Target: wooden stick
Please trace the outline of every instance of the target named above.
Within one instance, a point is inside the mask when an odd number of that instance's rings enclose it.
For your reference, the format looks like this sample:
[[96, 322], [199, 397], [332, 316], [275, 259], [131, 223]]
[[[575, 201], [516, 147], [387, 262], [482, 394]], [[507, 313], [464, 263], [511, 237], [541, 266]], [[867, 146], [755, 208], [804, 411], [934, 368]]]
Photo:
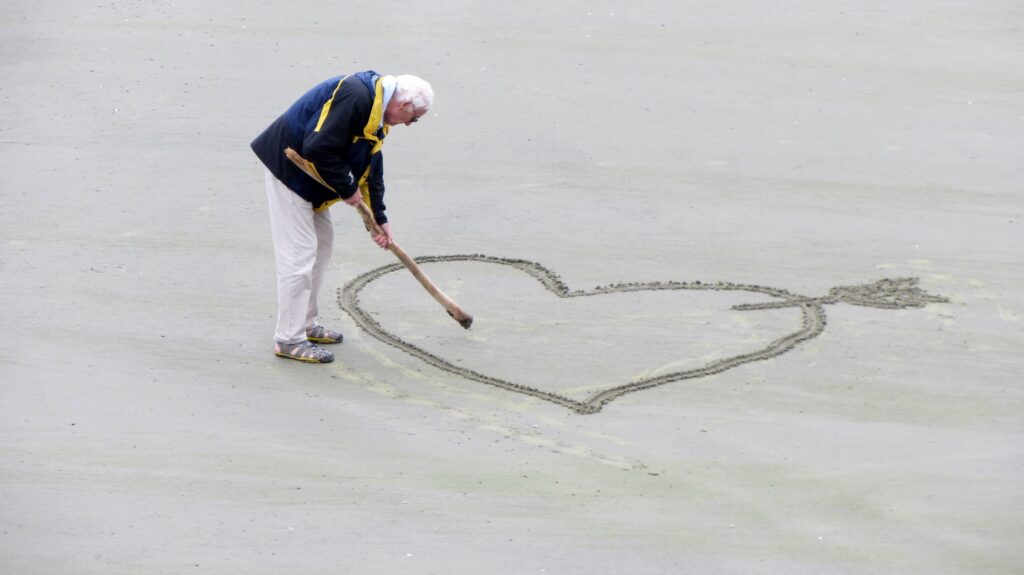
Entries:
[[[450, 298], [432, 282], [413, 259], [395, 242], [391, 242], [388, 248], [413, 275], [432, 297], [465, 329], [469, 329], [473, 321], [473, 317], [461, 309], [455, 301]], [[289, 160], [311, 177], [326, 187], [330, 187], [317, 173], [309, 162], [291, 148], [286, 148], [285, 153]], [[384, 235], [383, 231], [376, 222], [372, 212], [361, 199], [360, 202], [355, 206], [361, 217], [367, 230], [373, 235]]]

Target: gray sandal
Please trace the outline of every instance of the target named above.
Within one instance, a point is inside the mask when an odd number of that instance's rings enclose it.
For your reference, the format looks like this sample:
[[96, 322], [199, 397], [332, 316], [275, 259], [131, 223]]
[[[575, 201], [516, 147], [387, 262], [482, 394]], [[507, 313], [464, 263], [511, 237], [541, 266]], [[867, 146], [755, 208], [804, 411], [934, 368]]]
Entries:
[[343, 340], [343, 333], [327, 329], [317, 324], [315, 327], [306, 334], [309, 341], [322, 344], [330, 344], [341, 343]]
[[288, 358], [310, 363], [328, 363], [334, 361], [334, 354], [308, 341], [304, 341], [292, 344], [283, 344], [279, 342], [275, 342], [275, 355], [281, 357]]

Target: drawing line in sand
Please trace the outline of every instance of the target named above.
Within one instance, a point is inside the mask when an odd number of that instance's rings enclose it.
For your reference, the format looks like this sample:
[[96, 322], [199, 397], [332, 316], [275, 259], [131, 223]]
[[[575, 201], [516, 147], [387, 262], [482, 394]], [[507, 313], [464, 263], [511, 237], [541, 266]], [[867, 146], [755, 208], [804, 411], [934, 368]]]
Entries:
[[570, 290], [557, 274], [537, 262], [473, 254], [466, 255], [430, 256], [415, 258], [418, 263], [479, 262], [511, 267], [531, 275], [548, 290], [561, 298], [583, 297], [616, 293], [665, 290], [743, 291], [768, 295], [778, 300], [765, 303], [735, 305], [733, 309], [742, 311], [791, 307], [800, 307], [803, 325], [799, 329], [773, 341], [759, 350], [711, 362], [702, 367], [637, 380], [603, 390], [582, 401], [577, 401], [565, 396], [483, 374], [454, 364], [411, 343], [386, 330], [359, 305], [358, 293], [369, 284], [387, 274], [403, 269], [401, 264], [392, 264], [371, 270], [355, 278], [338, 290], [338, 304], [370, 335], [437, 368], [471, 380], [545, 400], [568, 408], [580, 414], [598, 413], [604, 405], [623, 395], [677, 381], [700, 378], [720, 373], [744, 364], [776, 357], [817, 336], [824, 330], [827, 320], [823, 305], [841, 303], [886, 309], [923, 307], [929, 303], [948, 302], [946, 298], [929, 294], [917, 287], [918, 278], [883, 279], [869, 284], [835, 287], [824, 297], [806, 297], [772, 287], [727, 283], [678, 282], [620, 283], [587, 290]]

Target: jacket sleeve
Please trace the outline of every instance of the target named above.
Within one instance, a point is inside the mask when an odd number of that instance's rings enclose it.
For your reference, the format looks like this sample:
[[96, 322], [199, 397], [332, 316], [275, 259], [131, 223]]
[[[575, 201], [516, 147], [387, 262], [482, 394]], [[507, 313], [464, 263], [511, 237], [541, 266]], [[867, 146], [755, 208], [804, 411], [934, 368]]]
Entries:
[[372, 100], [367, 102], [365, 96], [344, 83], [324, 106], [324, 110], [315, 119], [318, 123], [308, 127], [303, 139], [303, 156], [312, 163], [316, 172], [329, 188], [344, 199], [351, 197], [359, 187], [351, 168], [344, 160], [345, 150], [352, 142], [355, 136], [360, 135], [369, 115]]
[[369, 176], [367, 180], [369, 205], [373, 212], [375, 219], [378, 224], [382, 224], [388, 221], [387, 217], [385, 213], [386, 207], [383, 200], [385, 189], [383, 177], [383, 155], [379, 151], [371, 157]]

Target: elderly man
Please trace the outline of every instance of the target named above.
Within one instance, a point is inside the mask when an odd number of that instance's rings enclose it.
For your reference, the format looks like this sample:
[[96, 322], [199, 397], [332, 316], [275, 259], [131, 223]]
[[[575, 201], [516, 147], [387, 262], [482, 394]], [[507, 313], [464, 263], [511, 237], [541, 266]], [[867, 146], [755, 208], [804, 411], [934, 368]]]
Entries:
[[[380, 149], [391, 126], [413, 124], [428, 111], [433, 101], [433, 91], [427, 82], [416, 76], [381, 76], [371, 70], [347, 76], [331, 78], [308, 91], [251, 143], [253, 150], [266, 167], [266, 185], [277, 271], [278, 313], [275, 337], [275, 355], [312, 363], [326, 363], [334, 360], [334, 354], [316, 344], [341, 343], [343, 336], [318, 324], [317, 294], [331, 256], [334, 232], [328, 207], [339, 200], [353, 206], [365, 200], [384, 232], [371, 238], [385, 250], [392, 242], [391, 230], [385, 215], [383, 165]], [[311, 176], [290, 162], [283, 151], [292, 148], [308, 161]]]

